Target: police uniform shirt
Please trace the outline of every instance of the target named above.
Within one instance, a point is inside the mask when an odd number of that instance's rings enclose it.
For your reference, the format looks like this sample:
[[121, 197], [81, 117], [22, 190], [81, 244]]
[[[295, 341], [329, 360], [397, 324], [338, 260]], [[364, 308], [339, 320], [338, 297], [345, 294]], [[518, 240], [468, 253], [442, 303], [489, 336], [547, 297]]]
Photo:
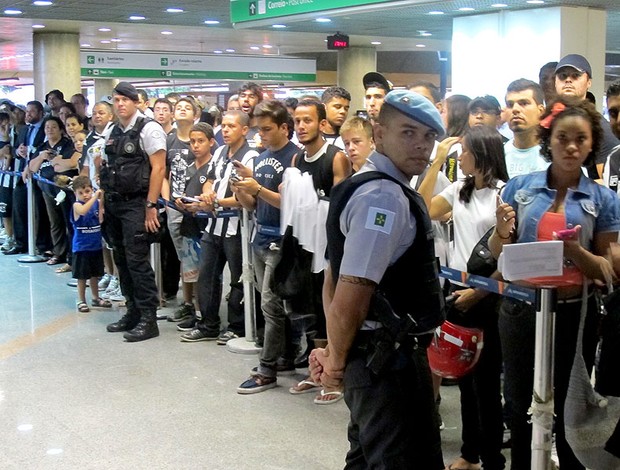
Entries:
[[[150, 156], [160, 150], [166, 150], [166, 135], [160, 124], [154, 121], [150, 121], [145, 124], [140, 133], [140, 144], [142, 149]], [[123, 128], [120, 122], [115, 124], [125, 133], [132, 129], [135, 125], [138, 118], [145, 116], [138, 110], [131, 119], [127, 127]], [[111, 126], [105, 133], [105, 141], [107, 142], [114, 126]], [[103, 158], [107, 160], [104, 146]]]
[[[396, 262], [413, 242], [416, 234], [416, 223], [414, 215], [411, 213], [409, 201], [398, 184], [387, 180], [374, 180], [364, 184], [353, 193], [340, 217], [340, 228], [345, 237], [344, 253], [340, 269], [340, 274], [368, 279], [378, 284], [389, 266]], [[408, 187], [409, 181], [394, 165], [387, 157], [373, 150], [365, 164], [356, 175], [369, 171], [379, 171], [393, 177]]]
[[167, 166], [169, 169], [170, 180], [169, 178], [171, 196], [172, 200], [178, 198], [185, 194], [186, 182], [188, 178], [187, 172], [189, 167], [195, 160], [195, 156], [191, 151], [189, 142], [181, 140], [176, 134], [167, 135]]

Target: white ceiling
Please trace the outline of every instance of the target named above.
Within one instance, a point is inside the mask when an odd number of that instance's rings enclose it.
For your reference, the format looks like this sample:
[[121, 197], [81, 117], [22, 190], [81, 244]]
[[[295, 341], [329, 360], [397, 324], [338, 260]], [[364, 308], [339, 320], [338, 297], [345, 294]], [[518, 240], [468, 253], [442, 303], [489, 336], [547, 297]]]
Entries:
[[[287, 25], [285, 30], [276, 30], [267, 25], [257, 29], [235, 29], [229, 19], [229, 0], [134, 0], [130, 3], [116, 0], [56, 0], [52, 6], [35, 6], [31, 0], [0, 0], [0, 78], [19, 74], [27, 78], [32, 73], [32, 39], [33, 25], [45, 25], [44, 31], [66, 31], [79, 33], [83, 49], [186, 52], [195, 53], [211, 53], [215, 50], [235, 49], [235, 54], [274, 54], [287, 55], [320, 53], [325, 52], [325, 36], [340, 31], [350, 35], [352, 45], [367, 46], [374, 40], [382, 43], [374, 47], [379, 51], [449, 50], [452, 31], [452, 17], [475, 14], [499, 10], [491, 4], [499, 1], [507, 5], [504, 9], [520, 9], [538, 7], [523, 0], [472, 0], [430, 1], [394, 8], [387, 4], [377, 5], [371, 11], [336, 15], [321, 14], [331, 18], [332, 22], [325, 25], [309, 19], [297, 22], [273, 20]], [[620, 0], [545, 0], [545, 6], [569, 5], [601, 8], [608, 10], [607, 51], [620, 53]], [[143, 21], [133, 22], [128, 19], [131, 14], [142, 14], [147, 18]], [[8, 8], [20, 9], [22, 14], [14, 16], [1, 13]], [[166, 13], [168, 7], [181, 7], [184, 13]], [[221, 21], [218, 25], [208, 26], [203, 23], [207, 18]], [[431, 10], [443, 10], [444, 15], [428, 15]], [[433, 36], [423, 38], [419, 31], [429, 31]], [[100, 27], [110, 27], [110, 32], [100, 32]], [[259, 51], [250, 50], [250, 46], [261, 46]], [[160, 31], [170, 31], [172, 35], [162, 35]], [[273, 45], [271, 49], [261, 48], [266, 44]], [[100, 42], [118, 40], [107, 45]], [[474, 11], [460, 11], [471, 7]]]

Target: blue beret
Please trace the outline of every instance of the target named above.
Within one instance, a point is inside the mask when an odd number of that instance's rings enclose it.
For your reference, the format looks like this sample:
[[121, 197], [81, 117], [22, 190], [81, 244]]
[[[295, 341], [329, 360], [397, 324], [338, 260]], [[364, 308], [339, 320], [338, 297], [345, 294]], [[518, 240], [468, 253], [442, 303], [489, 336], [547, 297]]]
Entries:
[[434, 130], [441, 136], [445, 134], [445, 130], [443, 124], [440, 114], [434, 105], [425, 97], [415, 92], [406, 90], [396, 90], [388, 93], [385, 98], [384, 104], [388, 104], [404, 114], [410, 118], [427, 126]]

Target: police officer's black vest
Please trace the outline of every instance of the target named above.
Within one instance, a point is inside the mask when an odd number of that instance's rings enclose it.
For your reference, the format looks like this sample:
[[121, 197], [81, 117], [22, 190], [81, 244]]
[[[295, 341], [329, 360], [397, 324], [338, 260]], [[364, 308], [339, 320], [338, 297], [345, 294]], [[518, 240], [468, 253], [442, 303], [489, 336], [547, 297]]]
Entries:
[[[399, 184], [410, 203], [410, 209], [416, 220], [416, 235], [412, 244], [398, 260], [387, 269], [377, 289], [377, 293], [388, 300], [394, 312], [402, 319], [408, 314], [416, 321], [417, 326], [413, 332], [418, 333], [428, 332], [442, 324], [445, 319], [445, 306], [438, 276], [438, 263], [435, 255], [432, 226], [423, 200], [420, 195], [387, 174], [376, 171], [371, 171], [356, 175], [343, 181], [332, 188], [330, 205], [327, 221], [327, 234], [329, 259], [333, 282], [337, 283], [344, 250], [345, 237], [340, 229], [340, 216], [351, 196], [357, 188], [371, 180], [387, 179]], [[372, 305], [376, 302], [371, 302], [371, 309], [367, 315], [367, 320], [378, 320], [376, 313], [372, 311]]]
[[123, 132], [118, 124], [114, 126], [106, 143], [105, 151], [108, 161], [103, 163], [100, 172], [100, 185], [106, 192], [119, 194], [125, 196], [136, 196], [148, 194], [151, 169], [149, 157], [140, 145], [140, 134], [145, 125], [153, 119], [138, 117], [133, 128], [127, 132]]

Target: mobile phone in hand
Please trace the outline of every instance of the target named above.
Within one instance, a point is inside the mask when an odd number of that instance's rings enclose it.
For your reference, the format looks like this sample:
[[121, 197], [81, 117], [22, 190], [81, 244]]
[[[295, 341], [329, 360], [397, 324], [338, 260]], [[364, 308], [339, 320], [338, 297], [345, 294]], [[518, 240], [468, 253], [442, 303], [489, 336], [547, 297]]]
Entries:
[[560, 230], [556, 232], [556, 235], [559, 240], [571, 240], [576, 239], [577, 231], [574, 227], [573, 229], [570, 229]]

